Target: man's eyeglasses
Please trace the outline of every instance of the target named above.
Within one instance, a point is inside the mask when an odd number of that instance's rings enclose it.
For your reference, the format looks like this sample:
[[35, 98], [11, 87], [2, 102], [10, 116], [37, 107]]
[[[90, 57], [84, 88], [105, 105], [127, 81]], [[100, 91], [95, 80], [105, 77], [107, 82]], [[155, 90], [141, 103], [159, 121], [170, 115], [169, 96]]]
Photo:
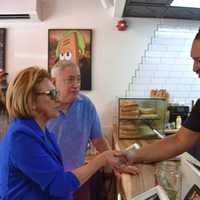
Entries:
[[53, 90], [49, 90], [40, 92], [36, 92], [36, 95], [46, 95], [50, 97], [51, 99], [56, 100], [59, 95], [59, 92], [55, 89], [51, 89]]
[[81, 78], [80, 77], [74, 78], [76, 77], [72, 77], [64, 79], [64, 83], [69, 84], [76, 84], [74, 83], [79, 84], [81, 83]]

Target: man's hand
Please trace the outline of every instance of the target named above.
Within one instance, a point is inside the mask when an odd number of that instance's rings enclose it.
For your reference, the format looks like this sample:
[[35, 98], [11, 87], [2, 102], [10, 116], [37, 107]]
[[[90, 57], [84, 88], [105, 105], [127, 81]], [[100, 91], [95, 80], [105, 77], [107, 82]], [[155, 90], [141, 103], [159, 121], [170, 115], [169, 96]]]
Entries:
[[135, 166], [129, 164], [129, 161], [126, 155], [123, 151], [119, 151], [115, 152], [115, 157], [116, 155], [119, 159], [119, 162], [117, 166], [115, 166], [114, 170], [116, 174], [127, 173], [133, 175], [138, 175], [139, 173], [139, 169]]
[[[118, 151], [112, 151], [113, 154], [115, 158], [115, 161], [117, 161], [117, 162], [113, 163], [115, 162], [112, 162], [111, 166], [113, 169], [117, 177], [120, 177], [121, 173], [127, 173], [133, 175], [137, 175], [139, 172], [138, 168], [135, 166], [128, 165], [128, 161], [125, 155], [124, 156], [124, 152]], [[113, 161], [113, 159], [111, 160]], [[116, 159], [117, 158], [117, 160]]]
[[114, 171], [118, 178], [119, 176], [120, 178], [120, 174], [123, 173], [127, 173], [133, 175], [137, 175], [139, 172], [138, 168], [135, 166], [128, 165], [128, 162], [126, 157], [122, 151], [114, 151], [108, 150], [110, 151], [106, 151], [99, 155], [101, 157], [103, 157], [104, 162], [104, 166], [110, 166]]

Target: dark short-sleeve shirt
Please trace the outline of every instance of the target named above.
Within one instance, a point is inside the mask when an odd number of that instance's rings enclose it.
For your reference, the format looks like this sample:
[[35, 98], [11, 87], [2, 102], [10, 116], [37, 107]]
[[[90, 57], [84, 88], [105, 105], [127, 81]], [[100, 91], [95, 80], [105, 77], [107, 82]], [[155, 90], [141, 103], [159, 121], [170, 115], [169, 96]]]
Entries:
[[187, 118], [183, 124], [184, 127], [196, 132], [200, 132], [200, 99], [198, 99], [196, 103], [192, 109], [192, 110], [189, 117]]

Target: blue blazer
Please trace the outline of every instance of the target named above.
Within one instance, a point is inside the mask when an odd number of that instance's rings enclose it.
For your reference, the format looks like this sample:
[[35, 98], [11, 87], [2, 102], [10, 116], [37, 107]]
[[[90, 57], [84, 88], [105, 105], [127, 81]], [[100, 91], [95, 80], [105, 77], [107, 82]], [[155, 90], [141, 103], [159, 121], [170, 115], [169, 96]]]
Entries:
[[17, 119], [12, 121], [0, 145], [0, 200], [72, 200], [72, 193], [80, 186], [80, 182], [72, 172], [64, 172], [61, 155], [60, 151], [53, 134], [45, 130], [43, 131], [38, 125], [34, 119]]

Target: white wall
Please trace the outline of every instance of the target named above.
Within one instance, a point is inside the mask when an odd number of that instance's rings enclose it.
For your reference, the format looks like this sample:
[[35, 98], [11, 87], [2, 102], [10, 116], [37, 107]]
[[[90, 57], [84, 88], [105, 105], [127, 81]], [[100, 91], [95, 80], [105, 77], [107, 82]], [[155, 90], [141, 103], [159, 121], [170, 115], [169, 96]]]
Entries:
[[127, 93], [127, 97], [149, 97], [151, 89], [165, 89], [169, 94], [169, 103], [183, 104], [191, 107], [192, 101], [196, 101], [199, 97], [200, 89], [200, 82], [197, 74], [192, 71], [193, 61], [190, 56], [192, 43], [195, 36], [199, 29], [200, 21], [168, 20], [162, 20], [162, 24], [159, 25], [155, 32], [154, 36], [152, 37], [147, 49], [144, 54], [136, 72], [136, 76], [134, 76], [130, 82]]
[[128, 30], [123, 32], [117, 31], [115, 27], [116, 19], [113, 19], [102, 7], [99, 0], [73, 0], [69, 1], [63, 0], [47, 0], [45, 10], [46, 19], [42, 22], [31, 22], [19, 21], [15, 22], [7, 21], [0, 21], [0, 27], [4, 27], [7, 28], [6, 66], [10, 79], [18, 71], [23, 68], [36, 64], [47, 68], [48, 36], [48, 29], [53, 28], [93, 28], [92, 65], [92, 73], [93, 78], [92, 83], [93, 87], [92, 91], [86, 93], [93, 100], [100, 115], [103, 127], [108, 128], [112, 126], [113, 120], [113, 112], [115, 97], [118, 96], [123, 96], [134, 70], [137, 66], [151, 37], [156, 26], [159, 22], [159, 19], [138, 19], [136, 18], [128, 19]]

